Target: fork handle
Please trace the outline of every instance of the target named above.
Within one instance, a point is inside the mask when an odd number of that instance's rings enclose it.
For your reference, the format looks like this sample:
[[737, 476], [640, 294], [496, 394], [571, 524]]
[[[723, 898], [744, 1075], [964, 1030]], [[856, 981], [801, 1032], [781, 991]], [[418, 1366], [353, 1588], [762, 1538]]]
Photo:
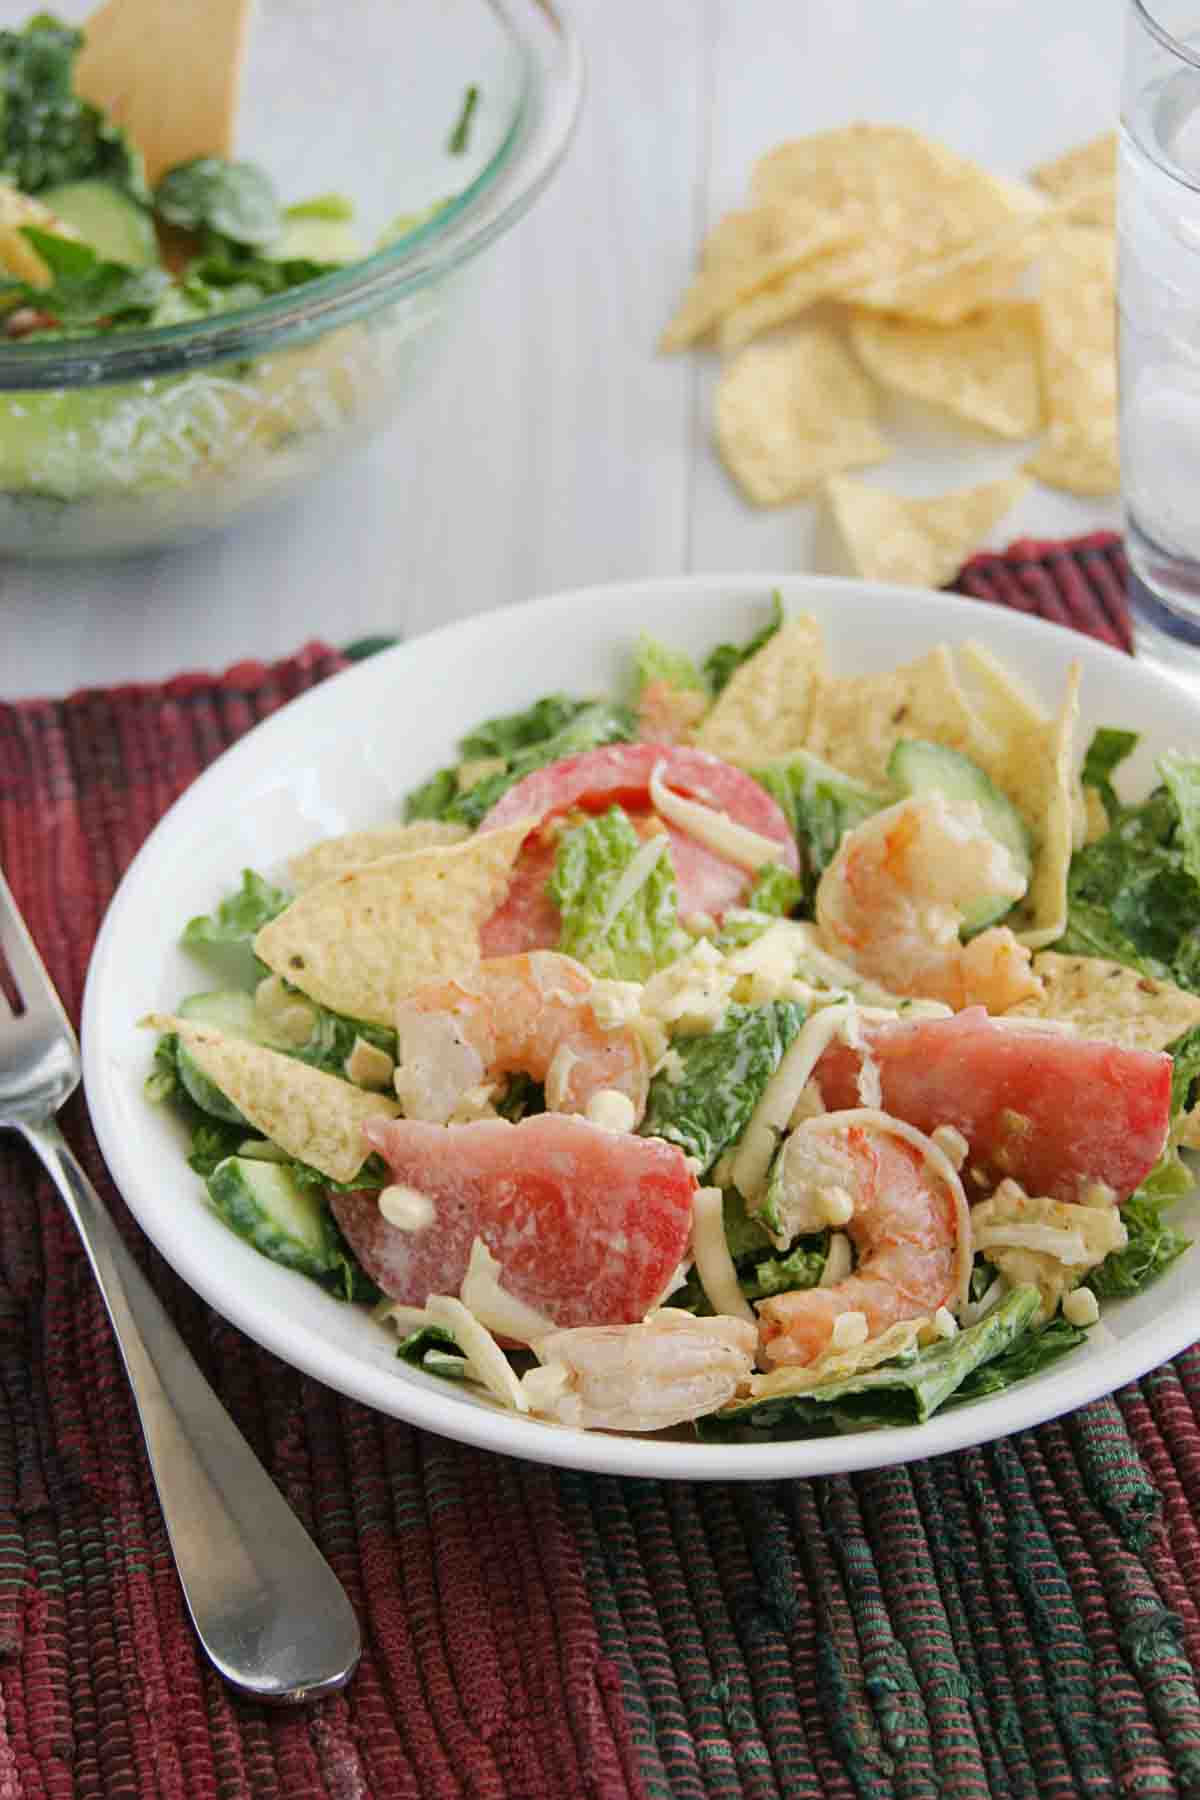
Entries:
[[20, 1123], [19, 1128], [54, 1180], [77, 1226], [112, 1323], [143, 1427], [157, 1490], [191, 1618], [205, 1650], [222, 1676], [251, 1697], [272, 1703], [311, 1700], [345, 1685], [358, 1661], [362, 1645], [358, 1622], [340, 1583], [213, 1392], [121, 1238], [95, 1189], [54, 1121]]

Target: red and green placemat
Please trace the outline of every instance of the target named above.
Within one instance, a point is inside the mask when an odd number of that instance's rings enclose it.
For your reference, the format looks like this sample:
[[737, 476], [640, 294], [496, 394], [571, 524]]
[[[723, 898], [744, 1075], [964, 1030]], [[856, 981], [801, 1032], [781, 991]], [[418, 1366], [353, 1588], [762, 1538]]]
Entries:
[[[1194, 1350], [1109, 1399], [1055, 1423], [970, 1452], [853, 1477], [761, 1484], [672, 1484], [559, 1473], [456, 1446], [343, 1399], [252, 1345], [183, 1286], [134, 1228], [105, 1175], [78, 1098], [63, 1122], [204, 1369], [346, 1585], [366, 1629], [365, 1660], [347, 1692], [310, 1708], [281, 1713], [235, 1701], [199, 1656], [188, 1625], [123, 1376], [85, 1260], [50, 1186], [18, 1143], [0, 1139], [0, 1799], [109, 1795], [125, 1800], [385, 1800], [577, 1800], [933, 1796], [1185, 1795], [1200, 1792], [1200, 1355]], [[314, 645], [284, 663], [0, 708], [0, 858], [67, 1003], [77, 1013], [89, 948], [113, 888], [145, 833], [198, 771], [258, 720], [341, 667], [345, 657]], [[976, 558], [959, 579], [964, 590], [1128, 644], [1119, 545], [1100, 537]]]

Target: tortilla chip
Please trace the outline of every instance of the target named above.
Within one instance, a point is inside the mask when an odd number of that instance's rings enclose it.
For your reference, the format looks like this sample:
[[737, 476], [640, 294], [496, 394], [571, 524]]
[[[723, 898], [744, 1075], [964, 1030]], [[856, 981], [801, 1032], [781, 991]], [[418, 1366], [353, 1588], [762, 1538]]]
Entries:
[[1005, 732], [999, 702], [1000, 687], [994, 689], [991, 711], [982, 714], [982, 726], [968, 752], [1020, 812], [1034, 835], [1033, 871], [1028, 891], [1019, 905], [1012, 925], [1020, 941], [1034, 950], [1054, 942], [1065, 931], [1067, 919], [1067, 880], [1074, 839], [1074, 734], [1078, 711], [1079, 664], [1071, 665], [1062, 702], [1057, 714], [1034, 724], [1029, 716], [1031, 703], [1018, 689]]
[[1038, 350], [1038, 310], [1033, 302], [1014, 302], [989, 308], [956, 325], [938, 326], [866, 310], [856, 310], [851, 321], [851, 344], [866, 368], [883, 386], [940, 407], [962, 419], [1006, 437], [1026, 437], [1040, 428], [1042, 416]]
[[786, 623], [758, 652], [736, 670], [693, 738], [698, 746], [731, 761], [758, 764], [805, 744], [816, 684], [824, 669], [823, 639], [819, 623], [809, 615], [802, 615]]
[[805, 199], [831, 215], [858, 208], [866, 229], [856, 273], [860, 283], [884, 278], [966, 248], [1014, 218], [1036, 211], [1038, 202], [1027, 191], [994, 176], [980, 166], [908, 127], [861, 124], [817, 133], [776, 147], [756, 163], [751, 186], [758, 200]]
[[1047, 218], [1034, 215], [1010, 219], [988, 234], [938, 256], [912, 261], [905, 267], [874, 278], [845, 295], [859, 306], [899, 313], [910, 318], [947, 326], [962, 321], [974, 312], [1007, 296], [1043, 247], [1048, 231]]
[[877, 402], [874, 388], [831, 327], [806, 328], [784, 340], [752, 345], [737, 355], [723, 371], [716, 393], [715, 436], [725, 464], [750, 499], [761, 505], [780, 504], [811, 491], [825, 477], [843, 469], [879, 462], [891, 452], [876, 428]]
[[818, 680], [806, 748], [843, 772], [885, 792], [891, 788], [886, 766], [892, 750], [901, 738], [927, 739], [969, 754], [973, 724], [972, 713], [957, 678], [949, 649], [941, 644], [914, 662], [882, 673]]
[[389, 855], [458, 843], [470, 835], [468, 826], [433, 820], [423, 820], [408, 824], [396, 824], [349, 833], [323, 840], [290, 860], [288, 866], [290, 876], [297, 890], [308, 888], [345, 870]]
[[1147, 977], [1121, 964], [1101, 959], [1043, 951], [1034, 960], [1034, 973], [1042, 978], [1044, 992], [1009, 1009], [1004, 1017], [1044, 1018], [1071, 1022], [1082, 1036], [1140, 1050], [1161, 1051], [1200, 1022], [1200, 997], [1165, 981]]
[[1117, 135], [1115, 131], [1108, 131], [1033, 169], [1030, 178], [1033, 184], [1057, 201], [1072, 201], [1082, 194], [1093, 192], [1105, 184], [1115, 185], [1117, 169]]
[[1115, 289], [1115, 246], [1108, 235], [1089, 227], [1061, 226], [1052, 234], [1042, 267], [1041, 334], [1042, 373], [1049, 423], [1047, 437], [1025, 467], [1047, 485], [1086, 495], [1116, 494], [1119, 487], [1116, 396]]
[[700, 270], [661, 339], [660, 348], [667, 351], [679, 349], [706, 335], [725, 314], [772, 281], [861, 236], [861, 225], [852, 209], [837, 216], [822, 211], [805, 199], [767, 202], [748, 211], [734, 212], [723, 218], [709, 235], [701, 251]]
[[937, 588], [947, 583], [1000, 519], [1009, 512], [1028, 485], [1027, 477], [1016, 475], [936, 497], [908, 498], [843, 477], [826, 482], [825, 492], [831, 515], [856, 575], [869, 579]]
[[292, 1157], [314, 1167], [333, 1181], [351, 1182], [371, 1150], [363, 1137], [363, 1126], [370, 1118], [395, 1118], [401, 1110], [395, 1101], [364, 1090], [285, 1054], [184, 1019], [156, 1013], [142, 1022], [161, 1032], [175, 1032], [200, 1069], [257, 1129]]
[[479, 929], [504, 898], [512, 869], [532, 821], [521, 821], [497, 831], [476, 834], [463, 843], [391, 855], [345, 871], [308, 889], [256, 935], [254, 951], [267, 966], [319, 1003], [357, 1019], [391, 1026], [398, 998], [420, 985], [458, 975], [479, 961]]

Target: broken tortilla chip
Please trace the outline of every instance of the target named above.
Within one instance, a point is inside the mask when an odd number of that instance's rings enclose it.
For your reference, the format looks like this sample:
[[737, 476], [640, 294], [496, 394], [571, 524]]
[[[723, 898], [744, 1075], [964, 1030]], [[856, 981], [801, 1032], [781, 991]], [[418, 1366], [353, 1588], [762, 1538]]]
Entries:
[[807, 742], [804, 747], [839, 770], [885, 793], [891, 788], [886, 766], [895, 744], [902, 738], [926, 739], [969, 754], [973, 724], [972, 713], [959, 682], [948, 646], [940, 645], [911, 663], [878, 673], [860, 676], [822, 678], [817, 684]]
[[908, 498], [845, 477], [828, 480], [824, 489], [831, 514], [855, 574], [868, 579], [937, 588], [948, 582], [996, 523], [1013, 507], [1028, 484], [1027, 477], [1015, 475], [936, 497]]
[[231, 1037], [211, 1027], [168, 1015], [153, 1014], [141, 1022], [161, 1032], [175, 1033], [200, 1070], [243, 1115], [249, 1124], [288, 1154], [337, 1182], [352, 1181], [371, 1151], [362, 1129], [368, 1119], [399, 1116], [400, 1108], [394, 1100], [364, 1090], [286, 1054], [243, 1039]]
[[1009, 1009], [1003, 1017], [1043, 1018], [1070, 1022], [1081, 1036], [1140, 1050], [1161, 1051], [1200, 1022], [1200, 998], [1167, 981], [1149, 977], [1121, 964], [1098, 958], [1064, 954], [1047, 950], [1037, 954], [1032, 968], [1042, 979], [1044, 992]]
[[1061, 226], [1052, 234], [1043, 263], [1041, 309], [1041, 363], [1049, 426], [1046, 438], [1025, 467], [1049, 486], [1084, 495], [1106, 495], [1119, 491], [1116, 397], [1115, 299], [1115, 247], [1110, 236], [1091, 227]]
[[788, 621], [767, 643], [735, 671], [694, 736], [695, 744], [732, 762], [760, 763], [804, 744], [808, 732], [814, 691], [824, 667], [823, 639], [819, 623], [807, 614]]
[[853, 210], [834, 217], [803, 199], [767, 202], [750, 210], [731, 213], [721, 220], [709, 235], [701, 251], [700, 269], [661, 339], [661, 350], [677, 350], [706, 335], [723, 316], [769, 283], [854, 240], [862, 232]]
[[726, 466], [750, 498], [760, 505], [780, 504], [812, 490], [823, 478], [843, 469], [879, 462], [891, 452], [876, 427], [877, 405], [875, 389], [831, 327], [806, 327], [786, 339], [749, 346], [725, 366], [716, 393], [715, 436]]
[[1042, 417], [1037, 306], [1031, 302], [1018, 301], [991, 307], [955, 325], [937, 326], [860, 308], [851, 318], [851, 342], [864, 367], [885, 387], [942, 408], [962, 419], [1006, 437], [1028, 437], [1040, 427]]
[[377, 860], [381, 857], [460, 842], [470, 835], [468, 826], [435, 820], [420, 820], [410, 824], [395, 824], [352, 832], [323, 840], [291, 859], [288, 865], [289, 874], [297, 890], [305, 889], [349, 868]]
[[520, 821], [496, 831], [475, 835], [461, 843], [390, 855], [345, 871], [306, 890], [255, 936], [254, 953], [273, 971], [323, 1005], [357, 1019], [391, 1026], [398, 998], [422, 984], [459, 974], [479, 961], [479, 929], [504, 898], [514, 863], [533, 821]]

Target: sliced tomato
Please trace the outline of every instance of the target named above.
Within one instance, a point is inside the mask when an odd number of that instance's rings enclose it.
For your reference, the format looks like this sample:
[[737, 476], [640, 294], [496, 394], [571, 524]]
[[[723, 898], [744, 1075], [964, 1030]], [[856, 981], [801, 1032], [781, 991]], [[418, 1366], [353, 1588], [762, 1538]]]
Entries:
[[[870, 1028], [865, 1035], [879, 1070], [884, 1110], [928, 1133], [941, 1123], [955, 1126], [968, 1141], [969, 1152], [962, 1172], [969, 1191], [988, 1188], [1007, 1175], [1033, 1195], [1075, 1202], [1089, 1183], [1101, 1182], [1127, 1198], [1157, 1162], [1166, 1141], [1170, 1121], [1171, 1059], [1167, 1054], [1135, 1050], [1050, 1032], [1020, 1030], [993, 1019], [979, 1006], [946, 1018]], [[836, 1042], [823, 1053], [815, 1072], [827, 1109], [857, 1107], [861, 1053]]]
[[335, 1193], [331, 1202], [340, 1226], [369, 1275], [390, 1298], [420, 1307], [431, 1293], [458, 1295], [475, 1238], [480, 1236], [501, 1266], [503, 1287], [563, 1327], [637, 1322], [656, 1303], [686, 1253], [696, 1184], [681, 1151], [663, 1141], [603, 1130], [576, 1116], [548, 1113], [511, 1124], [500, 1119], [447, 1127], [414, 1120], [371, 1121], [366, 1135], [388, 1164], [398, 1184], [419, 1190], [433, 1201], [433, 1220], [424, 1230], [401, 1230], [383, 1219], [373, 1193]]
[[[607, 746], [568, 758], [530, 774], [504, 794], [481, 823], [484, 832], [528, 816], [542, 823], [574, 808], [597, 812], [619, 803], [636, 822], [653, 815], [649, 792], [651, 774], [661, 765], [664, 784], [673, 792], [724, 813], [736, 823], [779, 844], [779, 863], [798, 873], [798, 851], [786, 817], [773, 798], [752, 778], [709, 752], [660, 742]], [[554, 848], [543, 837], [532, 836], [521, 852], [505, 902], [482, 929], [483, 955], [490, 956], [555, 946], [559, 935], [558, 912], [543, 892], [554, 862]], [[749, 872], [667, 823], [681, 916], [703, 913], [719, 921], [726, 911], [744, 900], [755, 880]]]

